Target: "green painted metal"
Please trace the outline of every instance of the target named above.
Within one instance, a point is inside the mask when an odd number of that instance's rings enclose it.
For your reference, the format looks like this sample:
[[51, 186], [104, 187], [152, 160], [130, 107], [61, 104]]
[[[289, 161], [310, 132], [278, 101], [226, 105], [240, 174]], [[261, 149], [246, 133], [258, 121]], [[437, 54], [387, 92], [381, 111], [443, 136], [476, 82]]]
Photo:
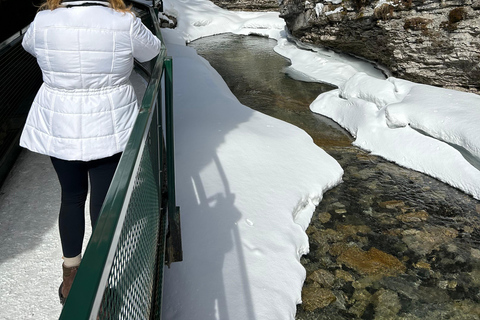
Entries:
[[[163, 281], [163, 266], [166, 260], [170, 261], [165, 253], [167, 230], [176, 230], [175, 239], [180, 245], [179, 212], [175, 203], [175, 187], [173, 145], [173, 97], [172, 59], [166, 56], [166, 49], [163, 45], [161, 52], [156, 59], [150, 75], [150, 79], [135, 124], [105, 200], [99, 219], [90, 239], [71, 291], [60, 316], [60, 320], [91, 319], [160, 319]], [[150, 7], [149, 12], [153, 31], [161, 38], [156, 11]], [[162, 113], [165, 113], [166, 137], [163, 136]], [[162, 75], [165, 85], [163, 96], [161, 85]], [[167, 216], [169, 225], [174, 221], [178, 221], [174, 227], [167, 226]], [[168, 251], [181, 253], [181, 247]], [[180, 261], [182, 257], [177, 254], [175, 261]], [[162, 110], [162, 100], [165, 100], [165, 110]]]
[[173, 262], [183, 261], [183, 254], [181, 240], [180, 212], [176, 205], [175, 199], [174, 154], [174, 138], [173, 115], [173, 66], [171, 58], [167, 57], [165, 60], [165, 91], [167, 94], [165, 98], [166, 133], [167, 131], [166, 140], [167, 150], [173, 151], [167, 154], [167, 172], [169, 173], [167, 178], [168, 194], [168, 228], [167, 263], [169, 266]]

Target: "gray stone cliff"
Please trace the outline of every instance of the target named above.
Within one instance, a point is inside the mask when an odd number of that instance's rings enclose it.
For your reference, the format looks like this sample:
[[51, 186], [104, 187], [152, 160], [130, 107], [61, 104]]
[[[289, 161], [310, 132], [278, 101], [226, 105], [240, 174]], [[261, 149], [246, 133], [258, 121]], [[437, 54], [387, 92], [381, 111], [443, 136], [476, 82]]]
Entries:
[[292, 35], [303, 42], [325, 46], [339, 51], [356, 55], [381, 64], [391, 71], [393, 76], [421, 83], [476, 92], [480, 92], [480, 0], [390, 0], [283, 0], [280, 6], [280, 13], [285, 20], [288, 28]]
[[276, 0], [212, 0], [213, 3], [220, 7], [231, 10], [255, 11], [279, 11], [279, 2]]
[[285, 20], [290, 33], [301, 42], [324, 46], [334, 50], [358, 56], [379, 63], [388, 69], [394, 76], [416, 82], [480, 93], [480, 0], [301, 0], [257, 0], [212, 0], [218, 6], [232, 10], [274, 11], [279, 9], [281, 15]]

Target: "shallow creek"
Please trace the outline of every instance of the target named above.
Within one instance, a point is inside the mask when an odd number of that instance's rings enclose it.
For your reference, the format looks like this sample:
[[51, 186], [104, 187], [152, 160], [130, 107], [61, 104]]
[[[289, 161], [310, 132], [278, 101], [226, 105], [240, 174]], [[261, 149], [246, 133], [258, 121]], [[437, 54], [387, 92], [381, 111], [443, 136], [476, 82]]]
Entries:
[[334, 122], [309, 110], [309, 105], [320, 93], [333, 89], [330, 85], [297, 81], [288, 77], [283, 71], [290, 63], [274, 52], [275, 41], [253, 36], [220, 35], [201, 39], [190, 44], [219, 72], [238, 99], [244, 104], [256, 110], [293, 124], [305, 130], [317, 144], [338, 161], [344, 170], [343, 183], [325, 193], [324, 198], [317, 208], [307, 231], [310, 240], [310, 253], [300, 259], [308, 273], [302, 292], [303, 303], [297, 307], [297, 319], [480, 319], [480, 202], [449, 186], [423, 174], [403, 168], [352, 146], [352, 137]]

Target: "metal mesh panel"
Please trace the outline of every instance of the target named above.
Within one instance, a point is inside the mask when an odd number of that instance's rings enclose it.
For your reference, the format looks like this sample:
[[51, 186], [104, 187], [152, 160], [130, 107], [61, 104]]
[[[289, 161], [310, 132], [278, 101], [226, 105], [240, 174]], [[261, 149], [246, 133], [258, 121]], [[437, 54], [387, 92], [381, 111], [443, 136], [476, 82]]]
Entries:
[[158, 185], [156, 179], [158, 173], [154, 169], [155, 165], [151, 158], [151, 145], [147, 144], [143, 152], [137, 173], [133, 183], [132, 194], [119, 240], [108, 279], [99, 313], [99, 319], [148, 319], [150, 315], [152, 292], [156, 275], [157, 259], [157, 242], [159, 230], [159, 220]]
[[[163, 47], [150, 71], [148, 67], [144, 70], [150, 79], [132, 132], [108, 192], [97, 224], [89, 242], [71, 290], [60, 317], [61, 320], [88, 319], [160, 319], [163, 282], [163, 267], [167, 256], [165, 252], [166, 246], [167, 215], [169, 220], [179, 220], [178, 214], [170, 219], [169, 205], [175, 207], [174, 178], [174, 169], [171, 163], [165, 177], [165, 167], [164, 158], [173, 163], [173, 146], [165, 147], [164, 143], [161, 115], [172, 113], [172, 95], [171, 58], [166, 57], [166, 48]], [[157, 35], [162, 38], [155, 11], [150, 7], [148, 11]], [[173, 133], [173, 119], [166, 119], [167, 145], [173, 142], [173, 137], [167, 136]], [[160, 87], [161, 74], [165, 75], [165, 88]], [[164, 102], [161, 92], [165, 93]], [[168, 181], [168, 188], [163, 184]]]

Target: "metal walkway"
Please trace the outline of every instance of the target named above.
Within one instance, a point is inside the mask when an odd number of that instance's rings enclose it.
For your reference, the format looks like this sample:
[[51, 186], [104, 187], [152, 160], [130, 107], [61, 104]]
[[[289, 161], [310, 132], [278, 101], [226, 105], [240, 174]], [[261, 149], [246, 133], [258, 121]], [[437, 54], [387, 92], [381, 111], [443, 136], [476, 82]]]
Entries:
[[[165, 47], [157, 59], [150, 63], [137, 66], [137, 73], [132, 74], [132, 81], [142, 104], [133, 132], [113, 180], [95, 231], [92, 236], [69, 297], [63, 310], [58, 302], [57, 290], [61, 280], [61, 249], [57, 225], [60, 191], [56, 176], [48, 157], [23, 150], [0, 190], [0, 295], [2, 302], [0, 319], [57, 319], [62, 310], [61, 319], [160, 319], [163, 272], [163, 264], [182, 260], [179, 219], [179, 210], [175, 204], [173, 156], [172, 81], [172, 60], [167, 57]], [[135, 3], [135, 7], [146, 25], [161, 38], [157, 18], [159, 10], [141, 3]], [[146, 89], [139, 73], [150, 80]], [[88, 228], [86, 238], [90, 236]]]

